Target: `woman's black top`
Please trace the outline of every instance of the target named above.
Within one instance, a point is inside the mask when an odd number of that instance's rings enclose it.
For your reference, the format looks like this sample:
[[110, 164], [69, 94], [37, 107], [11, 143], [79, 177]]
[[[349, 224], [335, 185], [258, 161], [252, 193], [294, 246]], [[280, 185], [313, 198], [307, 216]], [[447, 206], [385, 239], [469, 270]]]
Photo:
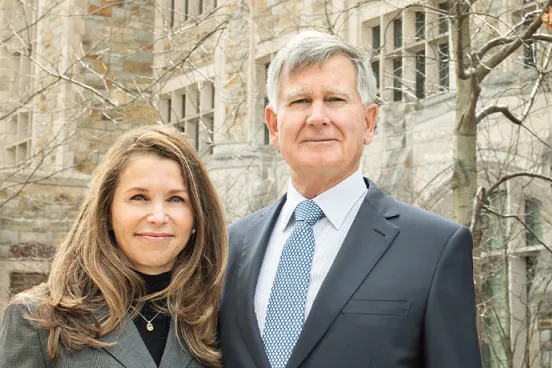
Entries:
[[[166, 344], [171, 321], [171, 317], [160, 313], [152, 320], [152, 319], [158, 312], [147, 302], [140, 312], [144, 317], [139, 316], [133, 320], [146, 346], [158, 367], [159, 367]], [[147, 295], [164, 289], [169, 285], [171, 278], [171, 271], [157, 275], [147, 275], [136, 271], [144, 280], [146, 284]], [[143, 317], [151, 321], [153, 328], [152, 332], [147, 330], [147, 323]]]

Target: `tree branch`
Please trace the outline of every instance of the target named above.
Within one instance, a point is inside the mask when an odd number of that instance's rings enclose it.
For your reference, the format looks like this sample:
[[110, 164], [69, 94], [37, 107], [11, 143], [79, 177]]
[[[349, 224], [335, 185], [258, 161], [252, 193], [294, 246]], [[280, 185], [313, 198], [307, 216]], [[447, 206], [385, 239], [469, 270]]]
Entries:
[[517, 172], [510, 174], [502, 177], [496, 182], [491, 186], [489, 187], [487, 191], [487, 195], [489, 195], [493, 193], [500, 185], [507, 181], [517, 177], [526, 177], [537, 178], [548, 182], [552, 184], [552, 178], [540, 174], [529, 172]]
[[474, 59], [476, 60], [480, 60], [484, 57], [487, 52], [494, 48], [498, 46], [507, 44], [515, 40], [516, 38], [515, 36], [512, 36], [508, 37], [500, 37], [493, 39], [492, 39], [487, 42], [475, 53], [474, 54]]
[[479, 113], [476, 117], [476, 124], [489, 115], [500, 112], [514, 124], [523, 126], [523, 122], [530, 112], [540, 87], [546, 74], [540, 70], [547, 69], [552, 51], [552, 44], [547, 47], [543, 63], [539, 69], [539, 73], [529, 95], [529, 100], [524, 109], [520, 118], [516, 117], [508, 108], [507, 106], [499, 105], [490, 106]]
[[535, 35], [531, 36], [531, 39], [539, 41], [551, 42], [552, 44], [552, 35], [544, 34], [533, 34]]
[[[476, 69], [475, 73], [477, 76], [479, 81], [482, 81], [490, 72], [492, 70], [505, 59], [518, 49], [523, 43], [525, 41], [529, 39], [535, 34], [542, 24], [541, 16], [537, 16], [522, 34], [514, 40], [504, 45], [496, 54], [492, 56], [483, 64], [479, 64]], [[546, 4], [540, 9], [549, 9], [552, 5], [552, 0], [547, 0]]]
[[480, 214], [484, 201], [486, 197], [486, 190], [484, 187], [480, 187], [478, 190], [473, 202], [472, 211], [472, 217], [470, 225], [470, 229], [473, 234], [479, 228]]
[[537, 242], [542, 245], [545, 249], [551, 253], [552, 253], [552, 249], [540, 239], [538, 235], [529, 228], [521, 218], [517, 215], [509, 215], [501, 214], [491, 209], [487, 206], [483, 206], [483, 207], [486, 211], [495, 215], [502, 218], [512, 218], [517, 220], [525, 229], [526, 230], [533, 235]]
[[495, 113], [501, 113], [513, 123], [517, 125], [522, 125], [522, 120], [514, 115], [507, 106], [503, 105], [494, 105], [486, 108], [476, 115], [476, 123], [479, 123], [483, 119], [488, 116]]

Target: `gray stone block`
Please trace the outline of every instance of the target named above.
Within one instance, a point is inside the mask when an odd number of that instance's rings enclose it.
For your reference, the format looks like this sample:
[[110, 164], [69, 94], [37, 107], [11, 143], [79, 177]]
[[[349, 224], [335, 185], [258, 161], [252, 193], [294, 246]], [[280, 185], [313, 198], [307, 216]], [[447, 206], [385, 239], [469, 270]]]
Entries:
[[4, 244], [9, 245], [15, 244], [19, 242], [19, 232], [14, 230], [0, 230], [0, 244]]

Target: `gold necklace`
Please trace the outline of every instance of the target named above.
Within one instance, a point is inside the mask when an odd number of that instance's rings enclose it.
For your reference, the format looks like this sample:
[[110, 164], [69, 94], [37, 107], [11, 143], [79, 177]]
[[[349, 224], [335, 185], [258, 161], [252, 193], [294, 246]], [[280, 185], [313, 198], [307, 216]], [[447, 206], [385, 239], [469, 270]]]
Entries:
[[[152, 318], [150, 320], [146, 319], [139, 311], [138, 313], [146, 322], [146, 330], [150, 332], [154, 330], [154, 328], [152, 322], [160, 313], [160, 311], [158, 311], [156, 315]], [[130, 306], [135, 312], [136, 310], [133, 306]]]

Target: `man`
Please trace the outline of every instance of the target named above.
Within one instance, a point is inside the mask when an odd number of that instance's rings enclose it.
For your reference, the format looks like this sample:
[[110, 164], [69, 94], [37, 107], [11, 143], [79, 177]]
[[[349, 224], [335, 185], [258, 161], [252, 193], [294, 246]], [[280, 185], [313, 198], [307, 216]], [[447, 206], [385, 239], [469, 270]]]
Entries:
[[327, 367], [414, 368], [480, 368], [481, 364], [475, 321], [475, 308], [471, 250], [472, 242], [469, 230], [439, 216], [394, 200], [361, 175], [359, 168], [363, 147], [372, 141], [378, 108], [372, 102], [375, 96], [375, 79], [368, 63], [357, 49], [330, 35], [309, 31], [295, 36], [277, 55], [269, 67], [267, 87], [270, 103], [265, 115], [272, 143], [279, 150], [290, 168], [291, 176], [287, 194], [274, 204], [235, 223], [229, 228], [230, 258], [219, 323], [224, 368], [323, 368]]

